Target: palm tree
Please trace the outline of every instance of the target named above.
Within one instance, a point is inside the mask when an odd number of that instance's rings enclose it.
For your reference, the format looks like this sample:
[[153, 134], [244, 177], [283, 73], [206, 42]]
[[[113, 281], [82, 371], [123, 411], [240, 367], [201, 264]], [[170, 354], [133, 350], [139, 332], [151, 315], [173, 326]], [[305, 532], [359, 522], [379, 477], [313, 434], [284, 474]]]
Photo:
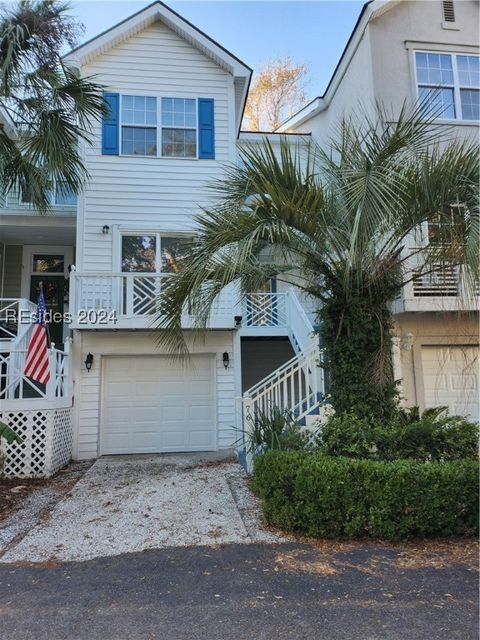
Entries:
[[21, 0], [12, 8], [4, 8], [0, 17], [0, 129], [0, 190], [4, 193], [18, 185], [27, 190], [33, 204], [40, 212], [48, 211], [52, 180], [67, 192], [77, 193], [83, 186], [87, 173], [80, 154], [79, 145], [81, 140], [90, 142], [90, 123], [106, 112], [100, 86], [91, 78], [80, 78], [62, 62], [61, 49], [75, 44], [80, 27], [68, 14], [68, 5], [57, 0]]
[[[479, 172], [478, 146], [454, 140], [434, 128], [423, 106], [403, 110], [395, 121], [378, 106], [374, 118], [343, 119], [327, 151], [310, 144], [294, 146], [282, 139], [279, 158], [268, 141], [244, 149], [240, 166], [228, 166], [224, 179], [212, 185], [218, 202], [197, 216], [198, 234], [181, 273], [167, 279], [159, 304], [158, 318], [159, 338], [172, 352], [186, 349], [181, 328], [182, 309], [188, 307], [199, 329], [204, 328], [214, 299], [227, 284], [238, 281], [242, 295], [258, 289], [267, 278], [290, 281], [317, 300], [324, 354], [329, 368], [330, 390], [334, 409], [387, 419], [395, 409], [397, 392], [391, 365], [392, 320], [391, 305], [405, 283], [414, 277], [407, 264], [417, 250], [409, 250], [409, 240], [425, 222], [435, 221], [439, 237], [422, 252], [423, 265], [416, 276], [450, 265], [460, 265], [473, 283], [478, 281], [478, 242], [479, 238], [478, 193]], [[452, 206], [462, 210], [462, 225], [451, 225]]]

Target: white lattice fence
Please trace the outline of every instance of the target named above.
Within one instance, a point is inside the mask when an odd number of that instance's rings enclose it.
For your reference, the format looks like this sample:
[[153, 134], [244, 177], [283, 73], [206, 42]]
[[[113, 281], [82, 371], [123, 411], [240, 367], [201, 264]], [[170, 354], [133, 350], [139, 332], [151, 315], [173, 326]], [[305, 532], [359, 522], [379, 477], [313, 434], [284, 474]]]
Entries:
[[1, 449], [2, 453], [6, 454], [6, 460], [4, 472], [6, 476], [15, 477], [49, 477], [69, 462], [71, 458], [72, 442], [72, 408], [58, 408], [56, 409], [43, 409], [20, 411], [6, 411], [0, 412], [0, 419], [10, 426], [23, 440], [22, 444], [14, 443], [8, 446], [2, 438]]

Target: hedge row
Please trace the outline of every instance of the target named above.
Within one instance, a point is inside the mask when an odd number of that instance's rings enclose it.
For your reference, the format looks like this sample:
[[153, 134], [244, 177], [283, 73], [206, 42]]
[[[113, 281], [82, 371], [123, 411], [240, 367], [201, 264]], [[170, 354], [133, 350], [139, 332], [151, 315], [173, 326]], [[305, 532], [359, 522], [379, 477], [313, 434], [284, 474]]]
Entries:
[[400, 460], [388, 462], [334, 457], [318, 453], [270, 451], [254, 459], [254, 487], [262, 501], [265, 518], [271, 524], [287, 530], [293, 530], [319, 537], [368, 537], [395, 540], [417, 537], [446, 536], [470, 534], [478, 532], [478, 461], [464, 460], [439, 463], [419, 463], [409, 460]]

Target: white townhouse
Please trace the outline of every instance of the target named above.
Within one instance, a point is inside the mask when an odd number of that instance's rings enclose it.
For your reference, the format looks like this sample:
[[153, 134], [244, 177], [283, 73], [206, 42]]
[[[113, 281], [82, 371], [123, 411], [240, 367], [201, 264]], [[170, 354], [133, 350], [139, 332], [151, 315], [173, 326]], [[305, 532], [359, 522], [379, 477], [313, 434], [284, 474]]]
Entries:
[[[181, 268], [181, 256], [195, 230], [194, 215], [213, 198], [207, 186], [222, 174], [226, 163], [237, 162], [237, 145], [263, 136], [239, 133], [252, 70], [248, 66], [164, 4], [156, 2], [66, 55], [65, 62], [83, 75], [93, 75], [104, 85], [110, 113], [94, 130], [95, 144], [83, 146], [84, 160], [91, 179], [78, 201], [56, 184], [52, 191], [53, 214], [40, 218], [28, 201], [28, 191], [10, 194], [1, 211], [0, 348], [0, 415], [26, 439], [24, 445], [11, 446], [7, 474], [48, 475], [70, 459], [86, 459], [108, 454], [203, 451], [231, 448], [239, 437], [244, 403], [270, 403], [274, 394], [296, 409], [300, 420], [317, 411], [323, 382], [315, 363], [316, 344], [312, 338], [313, 324], [292, 288], [277, 291], [275, 282], [240, 304], [232, 287], [218, 298], [205, 339], [192, 340], [192, 320], [186, 315], [182, 321], [190, 341], [191, 358], [186, 364], [168, 358], [155, 341], [154, 310], [164, 276]], [[45, 387], [31, 382], [22, 372], [32, 324], [17, 310], [34, 310], [41, 281], [49, 311], [71, 314], [71, 322], [60, 320], [50, 323], [52, 380]], [[277, 145], [280, 136], [271, 134], [271, 141]], [[290, 135], [295, 143], [304, 136]]]
[[[208, 451], [231, 448], [237, 442], [246, 409], [273, 403], [291, 408], [303, 425], [315, 420], [324, 389], [311, 303], [293, 289], [272, 281], [240, 302], [233, 286], [219, 295], [205, 337], [194, 339], [192, 320], [186, 313], [182, 321], [192, 356], [186, 364], [168, 357], [156, 341], [153, 322], [156, 298], [161, 295], [163, 278], [181, 268], [181, 258], [195, 230], [194, 215], [213, 198], [207, 185], [222, 175], [225, 164], [237, 161], [239, 145], [262, 140], [263, 134], [239, 133], [251, 74], [248, 66], [161, 2], [156, 2], [66, 55], [65, 62], [84, 75], [94, 75], [105, 87], [109, 116], [96, 126], [94, 145], [84, 145], [83, 156], [91, 178], [78, 202], [59, 185], [52, 185], [52, 214], [41, 218], [29, 203], [28, 190], [9, 194], [0, 211], [0, 416], [25, 438], [24, 444], [9, 447], [8, 475], [50, 475], [72, 457], [77, 460], [112, 454]], [[465, 388], [479, 382], [457, 365], [456, 346], [469, 353], [478, 339], [460, 310], [455, 283], [447, 292], [434, 288], [443, 283], [419, 283], [398, 302], [399, 337], [396, 364], [402, 371], [409, 401], [425, 406], [440, 403], [473, 415], [474, 404], [464, 397]], [[32, 324], [26, 311], [34, 311], [41, 281], [49, 310], [60, 315], [49, 327], [53, 343], [50, 353], [52, 377], [46, 386], [34, 384], [22, 374]], [[406, 3], [375, 2], [364, 10], [330, 85], [340, 88], [348, 79], [348, 66], [361, 53], [362, 61], [353, 76], [365, 75], [364, 88], [370, 87], [374, 63], [366, 65], [362, 42], [372, 27], [393, 19]], [[328, 92], [285, 124], [287, 138], [295, 145], [311, 134], [322, 141], [324, 113], [340, 113], [347, 104], [334, 107], [335, 99]], [[427, 371], [431, 358], [446, 358], [445, 391]], [[439, 49], [424, 43], [429, 32], [436, 34], [436, 25], [422, 25], [421, 50]], [[450, 45], [452, 66], [462, 64], [456, 55], [469, 47]], [[456, 110], [463, 104], [459, 86], [454, 87]], [[418, 45], [415, 41], [405, 54], [410, 62]], [[279, 134], [267, 134], [274, 145], [279, 143]], [[457, 325], [469, 332], [462, 340]], [[387, 48], [395, 42], [382, 35]], [[410, 5], [441, 4], [416, 2]]]
[[[380, 1], [376, 0], [365, 4], [324, 94], [314, 99], [279, 127], [282, 132], [310, 133], [320, 145], [327, 144], [335, 125], [342, 116], [371, 110], [377, 100], [395, 115], [404, 104], [427, 98], [440, 116], [435, 123], [439, 128], [450, 127], [453, 133], [462, 138], [478, 140], [480, 113], [479, 0], [392, 0]], [[478, 320], [479, 298], [463, 290], [458, 270], [442, 269], [435, 273], [417, 278], [406, 287], [395, 305], [396, 333], [397, 337], [394, 357], [397, 378], [403, 378], [402, 391], [407, 403], [422, 407], [447, 405], [452, 413], [479, 417], [479, 331]], [[435, 238], [435, 223], [412, 235], [409, 247], [421, 248]], [[458, 222], [459, 207], [452, 207], [452, 223]]]

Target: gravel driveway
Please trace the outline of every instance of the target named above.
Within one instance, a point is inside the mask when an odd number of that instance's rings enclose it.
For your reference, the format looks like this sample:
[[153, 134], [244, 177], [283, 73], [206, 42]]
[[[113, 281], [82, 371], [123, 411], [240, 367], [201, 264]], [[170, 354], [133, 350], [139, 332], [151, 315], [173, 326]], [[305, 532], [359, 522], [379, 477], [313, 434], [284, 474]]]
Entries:
[[156, 548], [227, 543], [274, 542], [279, 539], [261, 528], [258, 506], [247, 487], [244, 471], [238, 463], [215, 461], [214, 456], [190, 455], [100, 458], [73, 488], [71, 492], [50, 511], [47, 516], [21, 539], [10, 545], [0, 562], [33, 562], [82, 560]]

